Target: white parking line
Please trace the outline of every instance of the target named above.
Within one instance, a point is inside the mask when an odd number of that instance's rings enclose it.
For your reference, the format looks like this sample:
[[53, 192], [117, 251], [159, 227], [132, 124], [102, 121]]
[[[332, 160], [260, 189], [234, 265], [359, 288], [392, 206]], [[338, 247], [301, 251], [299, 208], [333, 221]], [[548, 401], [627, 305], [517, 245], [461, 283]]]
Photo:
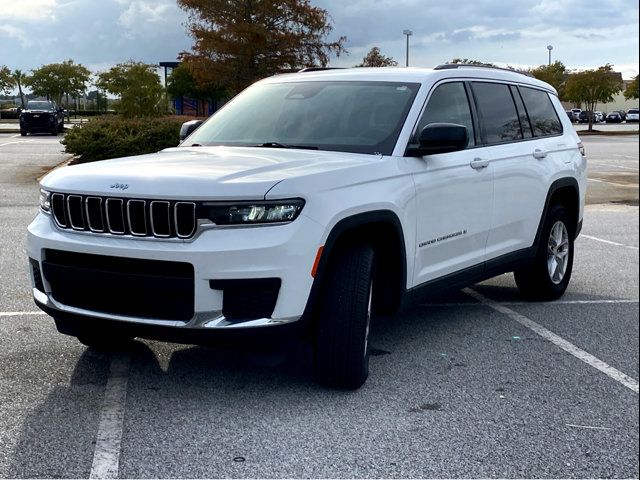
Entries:
[[608, 240], [603, 239], [596, 237], [583, 234], [580, 234], [580, 237], [582, 237], [596, 241], [598, 241], [604, 243], [622, 247], [630, 249], [638, 250], [638, 247], [624, 244]]
[[129, 353], [122, 353], [113, 354], [101, 412], [92, 464], [89, 479], [109, 479], [118, 478], [122, 436], [130, 360]]
[[496, 302], [469, 288], [466, 288], [461, 291], [492, 309], [509, 317], [572, 355], [585, 363], [602, 372], [619, 383], [637, 393], [639, 393], [639, 385], [638, 381], [630, 377], [601, 360], [576, 346], [525, 316], [520, 314], [509, 308]]
[[22, 316], [43, 315], [47, 315], [45, 312], [41, 311], [20, 311], [18, 312], [0, 312], [0, 317], [7, 317]]
[[590, 426], [586, 425], [566, 424], [565, 425], [569, 427], [586, 429], [597, 430], [612, 430], [612, 428], [606, 427]]
[[639, 185], [628, 184], [624, 184], [613, 182], [592, 178], [588, 178], [588, 181], [590, 181], [607, 184], [620, 187], [628, 187], [637, 188], [638, 186]]
[[0, 144], [0, 147], [13, 144], [26, 143], [32, 142], [35, 140], [19, 140], [21, 141], [16, 141], [8, 142]]
[[634, 171], [638, 172], [638, 169], [636, 168], [624, 166], [620, 165], [610, 164], [603, 163], [605, 164], [591, 164], [592, 166], [605, 167], [609, 167], [622, 169]]
[[[510, 306], [521, 306], [550, 305], [564, 305], [597, 304], [625, 304], [640, 303], [640, 300], [635, 299], [599, 299], [597, 300], [558, 300], [546, 302], [517, 301], [497, 302], [501, 305]], [[476, 306], [480, 305], [476, 302], [450, 302], [448, 303], [427, 303], [421, 304], [421, 306], [428, 307], [453, 307]]]

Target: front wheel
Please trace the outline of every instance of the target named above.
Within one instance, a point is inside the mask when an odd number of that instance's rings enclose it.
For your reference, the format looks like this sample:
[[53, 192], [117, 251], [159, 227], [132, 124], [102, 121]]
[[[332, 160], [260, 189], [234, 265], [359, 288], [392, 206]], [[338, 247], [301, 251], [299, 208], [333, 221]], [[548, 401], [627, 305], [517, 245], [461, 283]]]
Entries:
[[367, 380], [369, 368], [369, 352], [368, 339], [372, 312], [373, 294], [374, 249], [365, 245], [354, 245], [342, 248], [331, 262], [320, 300], [319, 315], [315, 349], [315, 374], [319, 382], [334, 387], [350, 389], [357, 389]]
[[554, 300], [560, 298], [567, 289], [572, 273], [574, 246], [574, 234], [570, 227], [571, 223], [567, 210], [561, 205], [555, 205], [549, 210], [540, 236], [534, 261], [531, 266], [514, 272], [516, 283], [520, 291], [525, 297], [535, 300]]

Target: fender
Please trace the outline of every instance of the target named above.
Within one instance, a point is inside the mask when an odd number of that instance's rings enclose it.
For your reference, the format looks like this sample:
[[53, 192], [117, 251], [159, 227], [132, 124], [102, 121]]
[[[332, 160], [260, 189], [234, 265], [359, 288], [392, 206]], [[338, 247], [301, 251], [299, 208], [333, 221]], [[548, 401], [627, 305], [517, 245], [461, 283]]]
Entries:
[[338, 239], [345, 233], [352, 229], [374, 223], [386, 223], [393, 226], [400, 240], [401, 248], [400, 254], [402, 259], [401, 272], [401, 296], [405, 290], [407, 283], [407, 268], [406, 247], [404, 235], [401, 222], [396, 214], [389, 210], [377, 210], [357, 214], [347, 217], [339, 221], [331, 230], [325, 242], [316, 273], [303, 315], [301, 320], [307, 323], [312, 319], [315, 306], [327, 268], [331, 254], [335, 247]]

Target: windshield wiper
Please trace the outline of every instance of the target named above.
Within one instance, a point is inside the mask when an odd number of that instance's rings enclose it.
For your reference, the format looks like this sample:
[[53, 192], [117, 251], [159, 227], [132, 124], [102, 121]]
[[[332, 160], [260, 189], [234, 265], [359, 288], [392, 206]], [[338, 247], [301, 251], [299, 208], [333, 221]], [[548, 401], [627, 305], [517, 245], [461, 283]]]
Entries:
[[318, 150], [318, 146], [298, 145], [283, 144], [278, 142], [266, 142], [261, 144], [255, 145], [255, 147], [276, 148], [297, 149], [301, 149]]

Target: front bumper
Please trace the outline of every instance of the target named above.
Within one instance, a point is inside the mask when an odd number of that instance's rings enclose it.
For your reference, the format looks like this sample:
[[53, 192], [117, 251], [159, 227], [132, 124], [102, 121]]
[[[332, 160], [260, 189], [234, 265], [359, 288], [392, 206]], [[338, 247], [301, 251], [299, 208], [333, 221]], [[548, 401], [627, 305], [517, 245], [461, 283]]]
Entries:
[[[65, 304], [56, 299], [49, 279], [44, 274], [37, 280], [32, 268], [31, 276], [34, 299], [39, 306], [52, 316], [94, 319], [97, 326], [100, 320], [162, 329], [209, 330], [233, 330], [275, 326], [297, 322], [304, 312], [313, 281], [311, 270], [324, 230], [321, 225], [301, 214], [292, 224], [260, 227], [210, 229], [203, 231], [192, 240], [165, 240], [104, 235], [60, 230], [55, 225], [49, 215], [40, 212], [28, 228], [27, 254], [42, 273], [48, 250], [131, 259], [187, 263], [193, 267], [193, 317], [186, 319], [156, 318], [152, 315], [105, 312], [99, 308]], [[273, 313], [267, 318], [226, 318], [223, 312], [225, 290], [215, 289], [217, 284], [237, 280], [254, 280], [259, 279], [281, 279]]]
[[35, 131], [50, 131], [57, 126], [58, 121], [56, 117], [51, 117], [45, 114], [41, 114], [41, 116], [35, 118], [31, 117], [27, 118], [20, 118], [20, 127], [22, 130]]

